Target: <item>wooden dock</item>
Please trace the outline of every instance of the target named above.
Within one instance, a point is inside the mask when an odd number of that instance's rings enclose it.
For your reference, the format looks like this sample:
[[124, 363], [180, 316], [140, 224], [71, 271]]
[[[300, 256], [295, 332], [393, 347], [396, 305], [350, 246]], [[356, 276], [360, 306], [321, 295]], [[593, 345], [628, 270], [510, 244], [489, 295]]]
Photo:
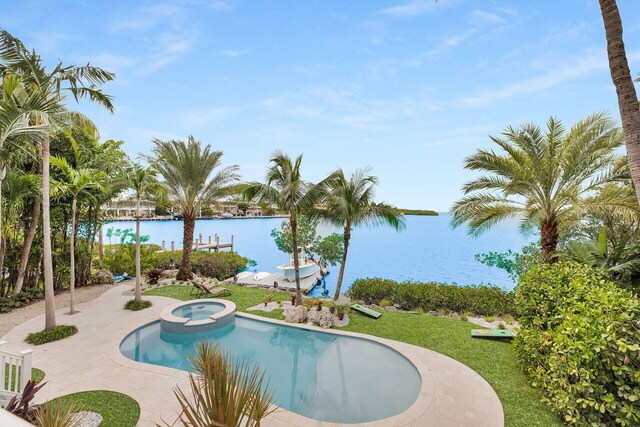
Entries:
[[[207, 241], [204, 241], [201, 232], [197, 238], [192, 245], [192, 250], [196, 251], [201, 250], [213, 250], [217, 252], [221, 249], [230, 248], [231, 252], [233, 252], [234, 244], [234, 237], [235, 236], [231, 235], [231, 242], [220, 242], [220, 238], [216, 233], [214, 239], [209, 235]], [[163, 240], [161, 246], [161, 251], [165, 251], [169, 249], [166, 248], [166, 241]], [[175, 242], [171, 240], [170, 245], [170, 251], [175, 251]]]

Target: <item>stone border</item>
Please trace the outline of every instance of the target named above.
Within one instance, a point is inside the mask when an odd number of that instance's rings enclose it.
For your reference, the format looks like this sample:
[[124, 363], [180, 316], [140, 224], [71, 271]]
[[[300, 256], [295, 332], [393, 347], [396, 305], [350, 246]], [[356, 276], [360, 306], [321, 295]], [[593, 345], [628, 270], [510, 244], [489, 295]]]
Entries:
[[[166, 331], [174, 333], [192, 333], [205, 331], [220, 328], [230, 323], [234, 319], [236, 310], [236, 304], [228, 300], [213, 298], [207, 299], [199, 299], [180, 302], [163, 308], [160, 314], [161, 327]], [[174, 315], [172, 311], [185, 306], [201, 304], [213, 303], [223, 305], [224, 309], [220, 312], [210, 315], [208, 319], [194, 320]]]
[[[401, 342], [359, 333], [337, 330], [326, 330], [312, 325], [302, 324], [292, 324], [279, 320], [238, 312], [238, 316], [265, 322], [318, 332], [365, 339], [389, 347], [410, 361], [420, 374], [422, 382], [419, 394], [415, 402], [403, 413], [387, 418], [356, 425], [370, 427], [444, 425], [464, 425], [504, 427], [504, 413], [498, 397], [489, 384], [478, 374], [462, 363], [436, 352], [424, 348]], [[124, 356], [120, 351], [119, 345], [125, 337], [135, 330], [152, 322], [148, 322], [138, 326], [109, 344], [108, 355], [112, 361], [124, 367], [182, 379], [187, 373], [181, 370], [134, 361]], [[440, 417], [445, 416], [453, 421], [454, 401], [442, 404], [449, 399], [454, 400], [459, 395], [443, 395], [441, 387], [449, 382], [458, 383], [458, 379], [452, 377], [452, 371], [460, 371], [458, 376], [465, 377], [470, 376], [474, 381], [468, 381], [463, 385], [464, 401], [468, 408], [460, 408], [456, 405], [462, 419], [473, 419], [468, 416], [479, 412], [480, 418], [472, 423], [452, 423], [440, 422]], [[283, 426], [304, 426], [333, 427], [354, 425], [334, 423], [308, 418], [281, 408], [279, 408], [262, 423], [266, 426], [272, 425]], [[486, 408], [485, 403], [473, 397], [485, 395], [486, 399], [497, 405], [493, 408]], [[468, 389], [473, 383], [484, 384], [484, 390]], [[438, 366], [433, 366], [436, 361]]]

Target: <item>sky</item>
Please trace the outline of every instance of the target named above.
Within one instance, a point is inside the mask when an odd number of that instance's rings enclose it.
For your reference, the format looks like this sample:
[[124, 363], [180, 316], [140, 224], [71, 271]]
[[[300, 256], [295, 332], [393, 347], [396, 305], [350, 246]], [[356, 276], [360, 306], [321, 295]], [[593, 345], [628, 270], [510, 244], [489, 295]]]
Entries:
[[[348, 171], [367, 166], [381, 179], [376, 199], [402, 207], [447, 211], [459, 196], [462, 184], [477, 175], [463, 168], [463, 159], [479, 148], [491, 148], [490, 135], [498, 135], [506, 126], [527, 123], [543, 124], [552, 115], [570, 124], [596, 111], [606, 111], [619, 120], [617, 100], [609, 73], [603, 25], [597, 0], [392, 0], [388, 1], [206, 0], [147, 1], [23, 0], [4, 3], [0, 26], [40, 53], [47, 64], [92, 64], [116, 73], [117, 78], [103, 89], [115, 97], [116, 112], [112, 115], [86, 101], [69, 107], [88, 115], [98, 126], [102, 139], [124, 140], [124, 150], [133, 157], [150, 151], [153, 139], [185, 139], [190, 135], [224, 153], [223, 164], [240, 164], [243, 180], [262, 180], [273, 150], [279, 149], [293, 156], [304, 153], [303, 174], [307, 180], [318, 181], [339, 166]], [[619, 0], [627, 51], [633, 76], [640, 74], [640, 0]]]

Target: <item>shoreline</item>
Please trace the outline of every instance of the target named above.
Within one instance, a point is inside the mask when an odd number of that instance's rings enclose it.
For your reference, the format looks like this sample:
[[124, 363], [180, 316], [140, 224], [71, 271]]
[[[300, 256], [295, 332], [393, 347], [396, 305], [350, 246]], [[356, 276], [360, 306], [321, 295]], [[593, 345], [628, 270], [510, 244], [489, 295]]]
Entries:
[[[247, 219], [263, 219], [284, 218], [288, 218], [288, 215], [282, 214], [283, 215], [261, 216], [240, 216], [232, 217], [210, 216], [195, 217], [196, 220], [224, 220]], [[157, 216], [153, 217], [148, 217], [140, 218], [140, 221], [182, 221], [182, 218], [170, 218], [167, 216]], [[104, 223], [119, 222], [133, 222], [137, 220], [132, 217], [119, 217], [117, 218], [108, 218], [104, 220]]]

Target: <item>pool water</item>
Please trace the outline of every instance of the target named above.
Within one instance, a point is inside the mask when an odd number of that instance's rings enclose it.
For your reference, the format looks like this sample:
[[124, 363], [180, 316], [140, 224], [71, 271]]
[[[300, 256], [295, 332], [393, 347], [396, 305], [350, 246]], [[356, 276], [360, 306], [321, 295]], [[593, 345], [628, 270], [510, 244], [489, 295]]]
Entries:
[[336, 423], [358, 423], [382, 419], [402, 413], [412, 405], [418, 397], [422, 382], [420, 375], [414, 365], [402, 355], [389, 347], [369, 340], [303, 329], [240, 317], [236, 317], [235, 321], [221, 329], [191, 334], [172, 334], [161, 330], [159, 322], [153, 322], [134, 331], [121, 342], [120, 350], [128, 358], [136, 361], [188, 371], [192, 368], [187, 358], [199, 340], [210, 340], [220, 345], [234, 357], [245, 358], [251, 363], [256, 363], [264, 370], [272, 391], [274, 403], [288, 410], [310, 418]]
[[191, 320], [203, 320], [207, 319], [212, 315], [220, 312], [225, 309], [225, 305], [220, 303], [212, 302], [205, 302], [203, 303], [198, 303], [190, 304], [179, 307], [172, 311], [172, 314], [178, 317], [187, 318]]

